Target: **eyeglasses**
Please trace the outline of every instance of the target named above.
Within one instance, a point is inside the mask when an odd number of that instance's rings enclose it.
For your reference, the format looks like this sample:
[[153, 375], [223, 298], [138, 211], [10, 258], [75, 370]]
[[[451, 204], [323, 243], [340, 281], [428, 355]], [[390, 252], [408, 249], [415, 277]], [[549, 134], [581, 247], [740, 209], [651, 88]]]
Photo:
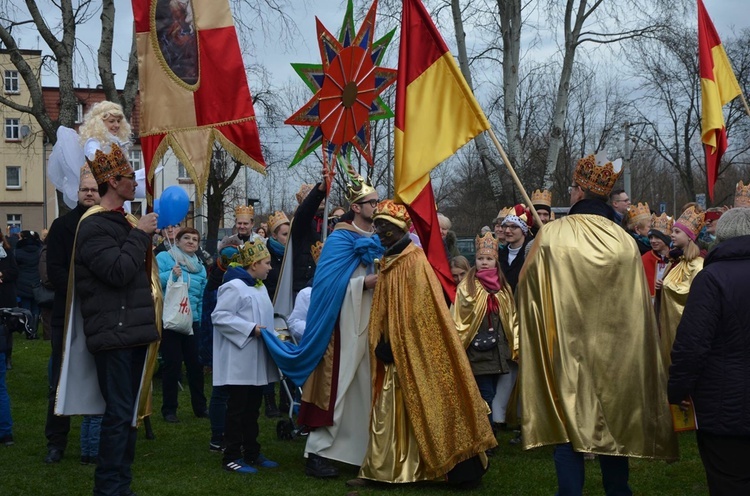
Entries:
[[567, 189], [568, 194], [571, 194], [573, 190], [580, 187], [579, 185], [575, 184], [570, 186]]
[[92, 188], [81, 188], [80, 187], [79, 192], [85, 193], [89, 193], [93, 194], [98, 193], [98, 189]]
[[373, 199], [369, 200], [356, 202], [355, 203], [360, 205], [369, 204], [372, 208], [376, 208], [379, 202], [379, 200], [377, 199]]
[[502, 229], [510, 229], [512, 230], [521, 229], [521, 227], [516, 225], [505, 225], [500, 227], [502, 227]]
[[133, 180], [135, 177], [135, 172], [128, 174], [122, 174], [118, 175], [122, 178], [125, 178]]

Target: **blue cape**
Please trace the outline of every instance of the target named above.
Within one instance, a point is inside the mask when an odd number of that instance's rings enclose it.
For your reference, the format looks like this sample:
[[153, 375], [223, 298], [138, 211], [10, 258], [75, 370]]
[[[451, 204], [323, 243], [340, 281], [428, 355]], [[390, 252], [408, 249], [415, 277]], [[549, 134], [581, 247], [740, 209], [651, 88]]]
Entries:
[[276, 364], [295, 385], [301, 387], [319, 363], [329, 344], [346, 292], [351, 276], [360, 264], [369, 265], [373, 264], [375, 259], [382, 256], [383, 249], [377, 236], [367, 237], [345, 229], [338, 229], [328, 236], [323, 248], [315, 273], [305, 333], [299, 344], [279, 340], [273, 331], [263, 329], [263, 337], [268, 350]]

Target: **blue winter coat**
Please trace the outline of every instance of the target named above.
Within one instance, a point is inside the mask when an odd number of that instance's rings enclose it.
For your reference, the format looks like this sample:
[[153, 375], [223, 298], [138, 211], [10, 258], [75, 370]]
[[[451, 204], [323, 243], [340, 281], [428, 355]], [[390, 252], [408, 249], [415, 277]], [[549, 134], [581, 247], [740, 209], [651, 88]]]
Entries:
[[[181, 268], [183, 272], [182, 279], [187, 282], [189, 276], [190, 285], [188, 290], [191, 307], [193, 321], [200, 322], [201, 318], [203, 302], [203, 294], [207, 279], [205, 267], [198, 261], [198, 272], [189, 272], [186, 266], [181, 264]], [[169, 251], [165, 251], [158, 254], [156, 257], [163, 291], [166, 293], [167, 283], [176, 262]]]

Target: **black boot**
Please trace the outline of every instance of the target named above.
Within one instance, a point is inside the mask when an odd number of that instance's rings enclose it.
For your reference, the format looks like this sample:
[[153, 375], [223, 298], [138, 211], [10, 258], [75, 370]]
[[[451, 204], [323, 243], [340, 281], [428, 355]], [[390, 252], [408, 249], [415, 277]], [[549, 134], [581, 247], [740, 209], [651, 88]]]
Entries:
[[267, 418], [276, 418], [281, 417], [281, 415], [275, 401], [275, 394], [264, 394], [265, 404], [265, 414]]

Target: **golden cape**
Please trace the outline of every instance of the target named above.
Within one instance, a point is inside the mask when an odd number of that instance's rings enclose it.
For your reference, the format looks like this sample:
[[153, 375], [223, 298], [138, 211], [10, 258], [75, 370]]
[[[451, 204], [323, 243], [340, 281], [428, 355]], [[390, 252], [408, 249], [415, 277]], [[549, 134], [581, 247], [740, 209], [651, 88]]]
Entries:
[[[69, 271], [63, 342], [63, 353], [60, 382], [56, 394], [55, 415], [100, 415], [104, 413], [105, 403], [100, 391], [93, 357], [86, 347], [86, 341], [83, 329], [83, 321], [80, 311], [80, 302], [76, 295], [75, 286], [75, 253], [76, 239], [74, 242]], [[156, 364], [159, 342], [155, 341], [148, 346], [138, 401], [137, 415], [134, 411], [133, 426], [140, 419], [151, 414], [151, 381]], [[163, 298], [158, 268], [150, 249], [146, 266], [150, 273], [151, 289], [154, 302], [156, 328], [161, 337], [161, 318], [163, 306]], [[108, 210], [98, 205], [89, 208], [80, 219], [78, 223], [91, 216]], [[137, 225], [139, 219], [128, 213], [126, 217], [133, 228]]]
[[[446, 304], [441, 286], [421, 248], [410, 243], [399, 255], [385, 258], [376, 287], [370, 319], [370, 350], [374, 403], [382, 390], [385, 368], [373, 353], [382, 336], [390, 343], [394, 358], [395, 369], [409, 422], [419, 449], [419, 455], [429, 474], [437, 477], [445, 474], [458, 463], [479, 454], [497, 444], [487, 418], [488, 408], [478, 391], [467, 357]], [[368, 451], [367, 457], [388, 455], [385, 453], [372, 453]]]
[[486, 317], [488, 297], [495, 298], [500, 309], [500, 318], [507, 341], [511, 349], [513, 359], [517, 361], [519, 345], [519, 327], [515, 301], [510, 287], [506, 282], [502, 290], [494, 294], [488, 293], [477, 279], [475, 283], [475, 290], [473, 295], [469, 293], [469, 289], [466, 277], [458, 286], [456, 302], [452, 309], [452, 316], [455, 322], [458, 333], [465, 349], [467, 349], [476, 335], [482, 322]]
[[660, 351], [656, 321], [640, 256], [633, 240], [625, 230], [602, 216], [575, 214], [548, 224], [541, 230], [523, 268], [517, 290], [521, 333], [520, 352], [520, 380], [522, 413], [522, 436], [525, 449], [570, 442], [576, 451], [600, 454], [659, 459], [677, 459], [678, 450], [666, 394], [667, 378]]
[[699, 257], [689, 262], [683, 258], [671, 268], [664, 278], [661, 293], [660, 302], [659, 325], [662, 353], [666, 372], [671, 364], [671, 351], [675, 338], [677, 329], [688, 298], [690, 287], [696, 275], [702, 270], [704, 261], [703, 257]]

